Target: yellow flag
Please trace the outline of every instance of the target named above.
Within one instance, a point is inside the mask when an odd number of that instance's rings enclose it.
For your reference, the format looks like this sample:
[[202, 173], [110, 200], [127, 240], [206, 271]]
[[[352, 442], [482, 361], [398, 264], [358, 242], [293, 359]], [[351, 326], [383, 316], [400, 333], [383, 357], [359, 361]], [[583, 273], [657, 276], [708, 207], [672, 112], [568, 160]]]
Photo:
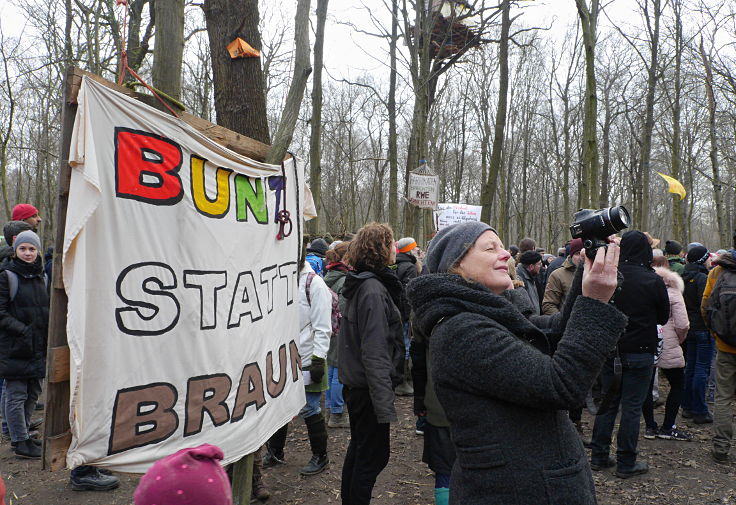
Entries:
[[678, 194], [683, 201], [686, 196], [686, 191], [683, 185], [676, 179], [670, 176], [657, 172], [657, 174], [661, 176], [669, 185], [669, 192], [671, 193]]

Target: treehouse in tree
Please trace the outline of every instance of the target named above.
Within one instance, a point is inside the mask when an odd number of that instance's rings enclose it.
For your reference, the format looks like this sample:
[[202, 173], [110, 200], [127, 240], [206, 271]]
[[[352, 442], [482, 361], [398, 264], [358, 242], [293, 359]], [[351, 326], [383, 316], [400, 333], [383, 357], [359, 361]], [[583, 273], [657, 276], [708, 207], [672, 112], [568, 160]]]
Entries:
[[451, 57], [464, 49], [481, 45], [480, 35], [476, 28], [475, 14], [471, 5], [467, 0], [431, 0], [432, 15], [429, 19], [432, 24], [430, 32], [431, 36], [430, 53], [431, 58], [437, 60], [443, 60]]

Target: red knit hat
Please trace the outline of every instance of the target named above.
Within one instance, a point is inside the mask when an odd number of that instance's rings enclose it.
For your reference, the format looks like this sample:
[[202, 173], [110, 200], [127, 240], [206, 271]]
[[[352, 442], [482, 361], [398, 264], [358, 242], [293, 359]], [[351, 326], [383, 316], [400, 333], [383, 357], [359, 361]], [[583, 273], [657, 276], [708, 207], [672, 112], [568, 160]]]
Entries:
[[17, 204], [12, 210], [12, 221], [21, 221], [33, 216], [39, 213], [37, 208], [30, 204]]
[[134, 494], [134, 505], [233, 505], [231, 487], [226, 473], [218, 461], [224, 458], [223, 451], [218, 447], [208, 444], [203, 444], [198, 447], [183, 449], [156, 462], [141, 479]]
[[1, 476], [0, 477], [0, 505], [5, 505], [5, 503], [4, 499], [6, 494], [6, 490], [5, 485]]

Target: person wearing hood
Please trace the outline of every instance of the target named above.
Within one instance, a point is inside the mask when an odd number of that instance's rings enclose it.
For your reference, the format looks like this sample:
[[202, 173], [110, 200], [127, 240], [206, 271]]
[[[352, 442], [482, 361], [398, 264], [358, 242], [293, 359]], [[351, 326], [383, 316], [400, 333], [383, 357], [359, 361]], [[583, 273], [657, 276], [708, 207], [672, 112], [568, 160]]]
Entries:
[[308, 246], [306, 250], [307, 252], [306, 260], [314, 272], [322, 277], [326, 274], [325, 266], [325, 255], [329, 247], [329, 246], [325, 240], [321, 238], [316, 238]]
[[[594, 423], [592, 441], [591, 467], [596, 471], [616, 465], [615, 475], [623, 479], [648, 472], [647, 462], [637, 460], [637, 452], [642, 406], [649, 392], [658, 340], [657, 324], [664, 325], [669, 318], [670, 304], [664, 280], [652, 269], [653, 254], [647, 236], [640, 231], [632, 230], [622, 235], [619, 271], [623, 277], [621, 288], [613, 303], [628, 319], [626, 330], [619, 340], [614, 354], [606, 361], [601, 374], [602, 385], [605, 396]], [[613, 430], [620, 406], [621, 415], [617, 437], [617, 451], [615, 460], [609, 456]], [[619, 362], [622, 370], [618, 374]]]
[[[726, 463], [730, 461], [729, 453], [733, 436], [733, 412], [731, 404], [736, 392], [736, 347], [728, 344], [716, 333], [712, 332], [715, 337], [717, 351], [715, 367], [716, 389], [714, 400], [713, 415], [714, 423], [711, 456], [717, 463]], [[730, 272], [732, 277], [736, 274], [736, 233], [733, 235], [733, 247], [714, 261], [714, 267], [709, 273], [701, 307], [701, 313], [707, 326], [708, 320], [705, 316], [709, 305], [710, 298], [717, 281], [724, 272]]]
[[665, 248], [664, 252], [669, 263], [670, 269], [680, 275], [682, 275], [685, 267], [685, 261], [683, 257], [683, 248], [681, 244], [674, 240], [667, 240], [665, 244]]
[[[449, 422], [456, 455], [450, 481], [450, 503], [468, 505], [492, 504], [515, 505], [543, 504], [592, 505], [596, 503], [594, 484], [581, 441], [565, 410], [582, 404], [603, 363], [624, 328], [627, 319], [608, 302], [616, 289], [616, 269], [619, 247], [600, 248], [594, 261], [587, 260], [584, 268], [579, 269], [563, 312], [552, 316], [536, 316], [525, 293], [514, 289], [506, 268], [509, 256], [495, 230], [483, 222], [464, 222], [442, 229], [429, 245], [426, 261], [431, 273], [410, 281], [408, 295], [419, 331], [428, 338], [430, 371], [436, 394]], [[544, 332], [549, 327], [563, 332], [554, 352]]]
[[684, 396], [682, 404], [683, 417], [692, 417], [694, 423], [699, 424], [713, 423], [713, 419], [705, 399], [705, 394], [715, 347], [701, 314], [701, 306], [707, 282], [710, 259], [709, 251], [703, 245], [696, 245], [690, 249], [687, 255], [687, 263], [682, 275], [685, 283], [684, 296], [691, 328], [685, 341], [686, 357], [685, 386]]
[[655, 257], [655, 271], [665, 282], [670, 303], [670, 317], [666, 324], [661, 328], [661, 349], [656, 361], [656, 367], [664, 374], [670, 385], [670, 390], [665, 405], [665, 415], [661, 426], [658, 426], [654, 418], [653, 396], [649, 394], [643, 406], [643, 412], [646, 428], [645, 438], [657, 438], [682, 441], [689, 441], [693, 439], [689, 433], [677, 428], [675, 423], [684, 392], [684, 379], [685, 361], [681, 345], [685, 340], [689, 327], [689, 321], [683, 297], [684, 283], [680, 275], [670, 269], [666, 258], [660, 257], [658, 262]]
[[418, 249], [415, 239], [411, 237], [404, 237], [397, 242], [396, 267], [397, 275], [402, 285], [402, 296], [400, 309], [402, 318], [404, 337], [404, 344], [406, 349], [405, 360], [404, 380], [396, 389], [396, 394], [400, 396], [410, 396], [414, 394], [409, 367], [409, 363], [411, 343], [410, 312], [411, 309], [405, 295], [406, 287], [411, 279], [415, 278], [419, 273], [419, 266], [414, 252]]
[[338, 359], [340, 380], [343, 384], [343, 392], [350, 414], [350, 439], [342, 471], [341, 494], [342, 505], [369, 504], [376, 479], [388, 462], [390, 453], [390, 424], [398, 421], [394, 400], [394, 390], [401, 382], [404, 370], [405, 350], [400, 309], [402, 292], [402, 286], [394, 270], [388, 267], [395, 263], [396, 252], [392, 228], [386, 224], [371, 223], [362, 227], [351, 242], [344, 259], [354, 270], [348, 273], [341, 294], [345, 300], [340, 331]]

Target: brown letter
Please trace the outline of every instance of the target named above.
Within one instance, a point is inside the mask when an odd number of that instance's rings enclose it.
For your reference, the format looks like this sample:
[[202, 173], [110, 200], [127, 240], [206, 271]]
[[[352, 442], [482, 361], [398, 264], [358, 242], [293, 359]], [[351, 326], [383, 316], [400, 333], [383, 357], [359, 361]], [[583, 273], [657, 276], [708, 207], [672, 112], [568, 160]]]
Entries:
[[245, 411], [250, 405], [255, 405], [257, 410], [263, 407], [266, 403], [263, 386], [262, 374], [257, 363], [250, 363], [244, 367], [238, 389], [231, 419], [232, 423], [240, 420], [244, 417]]
[[274, 383], [273, 380], [273, 357], [272, 352], [268, 352], [266, 359], [266, 373], [267, 391], [272, 398], [278, 397], [282, 392], [286, 384], [287, 368], [286, 344], [280, 346], [278, 355], [280, 372], [278, 382]]
[[214, 426], [219, 426], [229, 421], [229, 408], [226, 402], [232, 383], [231, 379], [225, 374], [215, 374], [190, 378], [188, 382], [185, 409], [185, 422], [184, 437], [201, 432], [205, 411], [209, 415]]
[[168, 383], [153, 383], [148, 385], [122, 389], [117, 392], [113, 411], [111, 432], [109, 440], [108, 455], [119, 453], [131, 449], [161, 442], [171, 436], [177, 430], [179, 422], [178, 417], [173, 409], [176, 404], [178, 396], [175, 387]]
[[290, 358], [292, 373], [292, 378], [293, 382], [297, 382], [299, 380], [300, 374], [299, 372], [302, 370], [301, 359], [298, 348], [295, 342], [292, 340], [289, 344]]

